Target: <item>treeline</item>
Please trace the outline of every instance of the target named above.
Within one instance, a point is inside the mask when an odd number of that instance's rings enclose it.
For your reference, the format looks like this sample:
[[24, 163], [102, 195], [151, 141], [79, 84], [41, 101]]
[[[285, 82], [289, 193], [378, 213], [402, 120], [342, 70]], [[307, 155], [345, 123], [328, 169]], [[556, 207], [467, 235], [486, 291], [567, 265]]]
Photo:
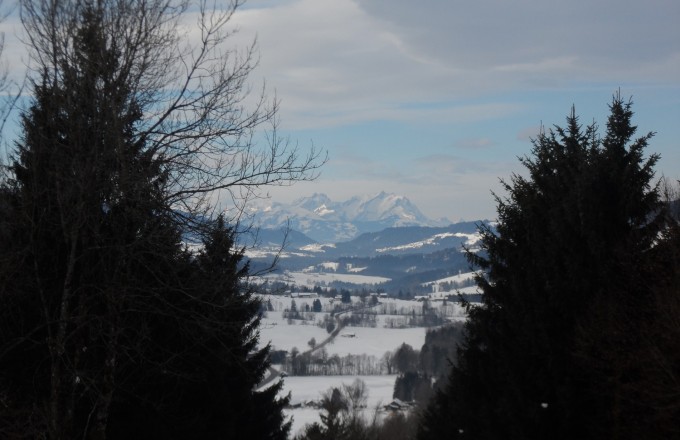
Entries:
[[[390, 291], [407, 288], [411, 286], [415, 288], [421, 283], [438, 278], [443, 278], [450, 273], [456, 273], [460, 270], [467, 270], [469, 266], [464, 256], [460, 251], [461, 246], [450, 246], [452, 247], [426, 254], [390, 255], [380, 255], [373, 257], [360, 258], [354, 257], [344, 257], [337, 259], [341, 266], [346, 268], [348, 264], [354, 267], [367, 267], [361, 274], [387, 277], [392, 279], [384, 285]], [[374, 242], [367, 240], [368, 246], [375, 246]], [[398, 234], [402, 234], [401, 228], [393, 230]], [[379, 234], [385, 234], [385, 230]]]
[[[262, 290], [275, 295], [280, 295], [286, 292], [314, 292], [320, 296], [333, 297], [340, 297], [344, 294], [363, 297], [371, 292], [386, 293], [391, 297], [406, 300], [432, 292], [432, 286], [426, 284], [435, 279], [442, 279], [457, 274], [462, 271], [470, 271], [469, 263], [459, 265], [449, 266], [438, 269], [432, 269], [432, 266], [426, 266], [421, 272], [411, 273], [406, 271], [412, 267], [407, 265], [403, 269], [388, 273], [379, 270], [375, 276], [394, 277], [389, 281], [378, 285], [358, 287], [353, 283], [338, 281], [334, 281], [328, 284], [310, 286], [267, 280], [262, 285]], [[459, 249], [452, 249], [442, 253], [435, 253], [431, 255], [437, 258], [441, 258], [444, 265], [451, 262], [449, 253], [454, 253], [464, 262], [464, 253]], [[460, 282], [445, 282], [440, 284], [440, 290], [453, 290], [474, 285], [474, 280]], [[423, 256], [419, 254], [415, 260], [421, 264], [427, 264], [427, 260], [423, 260]], [[371, 273], [362, 272], [363, 276]]]
[[364, 354], [349, 354], [344, 356], [334, 355], [329, 356], [324, 347], [313, 352], [308, 352], [300, 353], [298, 349], [294, 347], [281, 365], [283, 371], [292, 376], [322, 376], [345, 375], [380, 375], [387, 374], [387, 368], [382, 360], [370, 355]]
[[460, 322], [447, 325], [436, 329], [428, 330], [425, 342], [419, 351], [407, 344], [402, 344], [393, 354], [391, 360], [391, 369], [398, 373], [394, 388], [393, 397], [406, 402], [414, 401], [421, 407], [427, 404], [436, 391], [442, 389], [446, 383], [451, 366], [456, 362], [456, 353], [458, 345], [463, 342], [463, 331], [464, 323]]
[[[407, 344], [403, 344], [395, 350], [385, 352], [381, 358], [365, 354], [340, 356], [336, 354], [329, 356], [325, 348], [301, 353], [297, 348], [293, 348], [290, 353], [283, 351], [274, 351], [271, 358], [272, 363], [280, 364], [283, 371], [292, 376], [353, 375], [398, 375], [393, 396], [404, 401], [416, 401], [421, 404], [426, 403], [434, 390], [440, 388], [445, 382], [452, 362], [456, 360], [456, 345], [462, 341], [463, 323], [455, 323], [426, 332], [426, 340], [420, 351]], [[317, 342], [312, 339], [308, 345], [313, 349]]]
[[[269, 298], [264, 302], [262, 309], [263, 313], [270, 311], [282, 311], [283, 318], [287, 319], [289, 324], [299, 321], [306, 323], [316, 322], [319, 327], [328, 328], [330, 322], [335, 322], [334, 316], [342, 312], [341, 322], [343, 326], [368, 327], [376, 327], [378, 322], [378, 315], [386, 315], [382, 319], [384, 326], [388, 328], [431, 327], [442, 325], [454, 318], [464, 316], [464, 309], [459, 303], [447, 301], [435, 302], [427, 300], [412, 303], [407, 306], [401, 305], [391, 301], [382, 301], [374, 296], [364, 296], [362, 302], [340, 302], [328, 303], [316, 298], [311, 302], [291, 299], [289, 304], [287, 299], [278, 300]], [[316, 320], [318, 312], [328, 314], [321, 319]]]
[[315, 285], [312, 287], [279, 281], [265, 280], [260, 287], [261, 291], [277, 296], [284, 296], [290, 294], [290, 292], [315, 293], [320, 297], [339, 298], [348, 298], [351, 296], [366, 297], [372, 292], [382, 293], [386, 291], [381, 286], [375, 286], [375, 288], [359, 287], [355, 284], [351, 283], [340, 283], [341, 285], [334, 286], [320, 285]]

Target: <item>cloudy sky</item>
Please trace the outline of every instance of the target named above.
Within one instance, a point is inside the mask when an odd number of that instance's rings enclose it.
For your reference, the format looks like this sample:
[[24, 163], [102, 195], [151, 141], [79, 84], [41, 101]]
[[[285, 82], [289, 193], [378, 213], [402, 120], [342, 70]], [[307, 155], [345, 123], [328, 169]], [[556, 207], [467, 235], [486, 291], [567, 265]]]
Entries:
[[[252, 79], [255, 88], [265, 79], [269, 91], [281, 100], [280, 129], [303, 149], [313, 145], [327, 151], [330, 157], [317, 181], [268, 190], [274, 201], [286, 202], [321, 191], [338, 202], [354, 196], [388, 191], [409, 197], [428, 217], [471, 220], [496, 217], [492, 191], [501, 193], [499, 179], [521, 171], [517, 158], [530, 153], [530, 139], [543, 126], [563, 123], [573, 104], [584, 125], [596, 121], [604, 127], [612, 95], [620, 88], [622, 95], [633, 99], [639, 133], [656, 132], [649, 151], [662, 154], [657, 174], [680, 180], [680, 0], [330, 0], [249, 0], [236, 14], [232, 23], [239, 28], [232, 44], [245, 46], [256, 37], [261, 61]], [[0, 24], [8, 39], [4, 55], [11, 68], [21, 66], [26, 48], [14, 43], [19, 26], [16, 14]]]
[[377, 193], [382, 190], [408, 196], [427, 216], [465, 219], [494, 218], [495, 208], [490, 191], [499, 189], [498, 179], [520, 170], [517, 158], [530, 152], [530, 139], [542, 125], [562, 124], [573, 103], [584, 124], [596, 121], [604, 127], [612, 95], [619, 87], [624, 97], [632, 97], [640, 132], [657, 131], [649, 149], [663, 155], [657, 172], [680, 180], [680, 3], [676, 0], [441, 0], [250, 0], [233, 20], [240, 29], [239, 39], [257, 38], [261, 59], [257, 72], [282, 101], [281, 117], [282, 129], [303, 147], [313, 144], [328, 151], [330, 159], [317, 181], [269, 191], [274, 200], [286, 202], [316, 192], [326, 192], [333, 200], [343, 200], [353, 195]]

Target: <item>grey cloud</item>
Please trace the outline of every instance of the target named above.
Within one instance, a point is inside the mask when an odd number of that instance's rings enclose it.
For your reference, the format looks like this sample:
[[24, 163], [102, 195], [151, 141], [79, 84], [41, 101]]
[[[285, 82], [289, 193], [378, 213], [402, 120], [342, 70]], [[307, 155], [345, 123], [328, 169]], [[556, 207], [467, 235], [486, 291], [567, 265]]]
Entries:
[[424, 0], [416, 4], [400, 0], [358, 0], [362, 8], [369, 14], [389, 21], [395, 29], [401, 29], [418, 49], [437, 58], [454, 56], [457, 62], [474, 67], [513, 64], [519, 60], [534, 62], [554, 56], [578, 56], [587, 61], [636, 63], [662, 60], [678, 52], [677, 43], [680, 39], [680, 3], [674, 0], [650, 0], [643, 2], [612, 0], [580, 0], [568, 1], [528, 0], [511, 2], [504, 0], [450, 1]]
[[[677, 84], [680, 80], [680, 25], [680, 4], [675, 0], [652, 0], [645, 2], [622, 2], [618, 0], [572, 1], [527, 0], [512, 2], [504, 0], [455, 1], [427, 0], [417, 3], [400, 0], [292, 0], [285, 2], [256, 2], [237, 15], [237, 23], [246, 35], [258, 34], [262, 56], [259, 72], [275, 86], [284, 103], [286, 125], [298, 128], [341, 125], [370, 120], [392, 120], [407, 121], [427, 117], [427, 109], [412, 110], [402, 105], [408, 102], [426, 104], [449, 103], [447, 118], [455, 115], [455, 108], [467, 100], [495, 93], [569, 87], [582, 82], [603, 82], [620, 84], [628, 82]], [[429, 116], [447, 114], [440, 105]]]

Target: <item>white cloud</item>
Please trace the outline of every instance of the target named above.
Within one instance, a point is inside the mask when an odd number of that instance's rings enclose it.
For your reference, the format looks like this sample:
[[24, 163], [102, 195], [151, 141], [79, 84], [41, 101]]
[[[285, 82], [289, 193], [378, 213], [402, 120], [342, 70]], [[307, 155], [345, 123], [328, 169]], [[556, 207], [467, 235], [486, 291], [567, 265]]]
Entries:
[[[509, 2], [501, 0], [483, 0], [472, 2], [429, 0], [417, 3], [400, 0], [292, 0], [269, 7], [267, 2], [257, 2], [239, 13], [235, 20], [246, 34], [258, 33], [262, 57], [260, 72], [274, 86], [283, 102], [283, 122], [291, 129], [351, 124], [360, 121], [425, 119], [436, 113], [449, 122], [457, 117], [455, 110], [470, 99], [520, 90], [577, 86], [579, 82], [652, 83], [669, 82], [677, 85], [680, 80], [680, 57], [677, 43], [680, 39], [680, 4], [673, 0], [622, 3], [617, 0], [559, 2], [540, 0]], [[435, 111], [409, 109], [404, 103], [437, 104]]]
[[[528, 142], [513, 152], [512, 145], [536, 135], [539, 120], [549, 126], [558, 123], [573, 102], [581, 110], [584, 96], [598, 94], [605, 101], [618, 86], [635, 95], [642, 89], [671, 90], [675, 97], [680, 86], [680, 2], [673, 0], [622, 1], [618, 0], [524, 0], [512, 3], [505, 0], [424, 0], [417, 2], [398, 0], [250, 0], [235, 14], [233, 24], [241, 30], [232, 39], [233, 46], [247, 47], [257, 36], [261, 59], [252, 81], [255, 92], [262, 78], [281, 101], [282, 130], [307, 134], [306, 129], [333, 128], [337, 130], [321, 130], [325, 144], [315, 143], [330, 149], [331, 161], [324, 168], [320, 180], [298, 184], [293, 188], [265, 188], [282, 201], [321, 191], [338, 200], [383, 190], [404, 194], [416, 202], [427, 215], [469, 219], [495, 215], [489, 189], [499, 190], [498, 177], [508, 177], [518, 166], [515, 157], [531, 148]], [[398, 158], [409, 147], [392, 145], [402, 141], [393, 136], [381, 143], [380, 134], [365, 127], [374, 121], [391, 121], [414, 129], [399, 131], [415, 151]], [[9, 36], [6, 57], [12, 69], [22, 68], [26, 52], [9, 38], [20, 28], [14, 16], [0, 26]], [[332, 138], [347, 126], [364, 125], [335, 142]], [[545, 95], [557, 109], [558, 119], [546, 116]], [[667, 127], [649, 126], [661, 133], [675, 129], [674, 119]], [[666, 112], [672, 120], [676, 105]], [[598, 115], [597, 110], [586, 114], [586, 119]], [[448, 130], [430, 130], [435, 124]], [[453, 147], [458, 156], [446, 155]]]
[[459, 83], [455, 76], [465, 73], [440, 60], [429, 58], [411, 47], [397, 30], [388, 29], [381, 19], [368, 14], [351, 1], [300, 0], [270, 9], [248, 9], [238, 15], [235, 19], [243, 31], [257, 31], [262, 57], [259, 73], [275, 86], [284, 103], [284, 122], [296, 128], [323, 125], [337, 125], [369, 120], [406, 120], [427, 111], [404, 108], [402, 104], [415, 102], [424, 104], [448, 101], [452, 84], [457, 84], [456, 89], [463, 90], [473, 85]]
[[520, 164], [497, 161], [478, 161], [447, 154], [433, 154], [410, 160], [403, 160], [410, 163], [410, 167], [396, 167], [381, 161], [372, 159], [367, 156], [345, 155], [337, 161], [331, 161], [328, 165], [341, 172], [335, 172], [330, 169], [316, 181], [296, 183], [293, 191], [288, 188], [269, 188], [268, 193], [275, 201], [290, 202], [299, 196], [325, 192], [332, 200], [346, 200], [356, 195], [373, 194], [382, 191], [393, 192], [407, 197], [417, 205], [425, 215], [434, 218], [446, 217], [455, 222], [461, 219], [472, 220], [495, 217], [494, 203], [491, 191], [502, 193], [499, 177], [509, 178], [512, 169], [518, 169]]

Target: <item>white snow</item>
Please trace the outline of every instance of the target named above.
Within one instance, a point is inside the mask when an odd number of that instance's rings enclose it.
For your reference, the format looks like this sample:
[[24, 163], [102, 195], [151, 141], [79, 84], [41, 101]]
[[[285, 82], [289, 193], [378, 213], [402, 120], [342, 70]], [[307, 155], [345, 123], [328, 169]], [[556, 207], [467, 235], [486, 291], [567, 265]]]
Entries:
[[378, 284], [386, 282], [390, 280], [389, 278], [374, 276], [368, 276], [356, 274], [319, 273], [293, 272], [287, 271], [283, 274], [269, 274], [265, 277], [271, 281], [282, 281], [288, 283], [293, 283], [299, 286], [305, 286], [312, 288], [316, 285], [324, 286], [336, 281], [357, 284]]
[[480, 238], [479, 234], [450, 233], [446, 233], [436, 234], [426, 239], [402, 245], [376, 249], [376, 251], [380, 253], [421, 248], [427, 245], [432, 245], [441, 240], [446, 238], [453, 237], [466, 238], [465, 245], [470, 246], [476, 243]]
[[[314, 321], [305, 325], [298, 320], [292, 321], [298, 323], [291, 325], [287, 324], [286, 320], [279, 319], [266, 318], [262, 320], [260, 331], [260, 340], [261, 344], [265, 344], [269, 341], [274, 349], [291, 351], [294, 346], [301, 352], [309, 349], [307, 343], [313, 338], [318, 342], [320, 342], [328, 337], [326, 330], [316, 325]], [[277, 314], [280, 318], [280, 313], [273, 312], [269, 312], [268, 316]], [[302, 302], [296, 299], [296, 303]], [[298, 311], [301, 307], [298, 303]], [[322, 317], [318, 315], [317, 319]]]
[[322, 245], [317, 243], [313, 243], [300, 247], [300, 251], [301, 250], [309, 252], [314, 252], [318, 253], [325, 252], [324, 247], [326, 247], [326, 245]]
[[438, 234], [424, 240], [397, 246], [376, 249], [376, 251], [381, 253], [386, 252], [420, 248], [426, 245], [431, 245], [435, 243], [435, 242], [444, 238], [455, 236], [455, 234], [451, 233], [444, 233]]
[[339, 265], [339, 263], [337, 262], [324, 262], [320, 264], [319, 265], [319, 266], [326, 270], [331, 270], [335, 272], [337, 272]]
[[455, 233], [454, 235], [461, 238], [465, 238], [467, 239], [465, 243], [466, 246], [471, 246], [475, 244], [480, 240], [481, 240], [481, 235], [478, 233], [469, 234], [459, 233]]
[[[410, 345], [415, 349], [420, 350], [425, 341], [426, 328], [421, 327], [398, 329], [393, 329], [381, 327], [345, 327], [337, 338], [332, 343], [325, 346], [329, 355], [337, 354], [341, 357], [350, 354], [359, 354], [364, 353], [370, 356], [374, 356], [378, 358], [382, 357], [385, 352], [395, 350], [403, 343]], [[342, 337], [342, 334], [353, 333], [355, 337]]]
[[461, 273], [457, 275], [452, 276], [436, 280], [420, 284], [423, 286], [430, 286], [435, 284], [448, 283], [460, 283], [467, 282], [474, 279], [478, 272], [468, 272], [464, 273]]
[[327, 208], [328, 207], [324, 204], [313, 210], [318, 215], [323, 217], [323, 216], [335, 213], [335, 210]]
[[[345, 327], [331, 344], [324, 346], [329, 355], [365, 354], [379, 358], [387, 351], [393, 351], [403, 343], [406, 343], [419, 350], [425, 339], [426, 328], [418, 327], [398, 329], [384, 327], [387, 318], [397, 318], [397, 315], [378, 315], [377, 327]], [[291, 351], [294, 346], [300, 351], [308, 350], [308, 341], [314, 338], [318, 343], [327, 338], [328, 334], [325, 329], [316, 325], [317, 321], [322, 321], [327, 313], [316, 313], [314, 321], [291, 320], [291, 325], [282, 316], [282, 309], [290, 309], [292, 300], [296, 301], [296, 309], [302, 313], [307, 305], [311, 308], [315, 298], [292, 298], [267, 295], [263, 297], [269, 300], [277, 311], [270, 311], [262, 318], [260, 330], [260, 344], [270, 343], [275, 349]], [[422, 303], [412, 301], [392, 300], [398, 308], [403, 308], [408, 311], [414, 309], [418, 311], [422, 309]], [[326, 298], [319, 298], [323, 307], [328, 307], [330, 300]], [[356, 337], [350, 338], [342, 337], [342, 334], [354, 333]]]
[[462, 294], [478, 294], [482, 293], [478, 287], [479, 286], [473, 285], [475, 286], [464, 287], [456, 290], [456, 292], [458, 292]]
[[358, 273], [363, 271], [368, 268], [366, 267], [357, 267], [355, 268], [353, 267], [348, 270], [348, 271], [352, 273]]

